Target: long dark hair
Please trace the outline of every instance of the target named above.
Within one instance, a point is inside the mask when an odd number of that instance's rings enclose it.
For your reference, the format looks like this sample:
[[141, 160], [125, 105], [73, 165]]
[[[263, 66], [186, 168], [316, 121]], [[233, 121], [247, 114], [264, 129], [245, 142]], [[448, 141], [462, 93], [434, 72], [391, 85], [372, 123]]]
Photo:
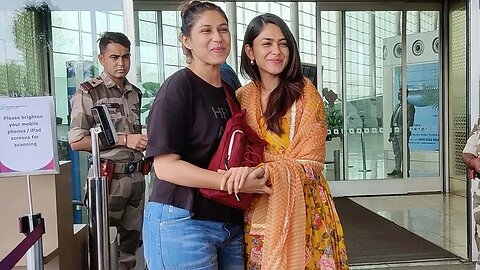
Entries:
[[[197, 20], [200, 15], [207, 11], [216, 11], [220, 13], [225, 19], [228, 24], [228, 19], [224, 11], [218, 6], [214, 4], [209, 2], [199, 1], [193, 1], [187, 0], [189, 1], [184, 1], [178, 6], [181, 11], [181, 16], [182, 24], [180, 30], [181, 30], [181, 34], [187, 37], [190, 37], [191, 31], [193, 26]], [[183, 52], [187, 59], [187, 63], [190, 63], [192, 59], [192, 54], [191, 50], [185, 47], [182, 42], [182, 48]]]
[[267, 107], [264, 113], [265, 120], [268, 129], [279, 135], [284, 132], [281, 126], [281, 119], [286, 113], [293, 103], [301, 97], [303, 93], [304, 84], [305, 84], [301, 68], [301, 62], [298, 48], [294, 36], [284, 21], [279, 17], [273, 14], [268, 13], [255, 17], [249, 24], [246, 30], [243, 43], [241, 57], [241, 72], [244, 77], [248, 77], [257, 84], [261, 79], [259, 70], [257, 65], [251, 63], [245, 51], [246, 44], [253, 48], [253, 41], [261, 32], [266, 24], [271, 23], [279, 27], [286, 39], [289, 52], [289, 58], [286, 66], [279, 76], [280, 80], [279, 84], [271, 93], [269, 97]]

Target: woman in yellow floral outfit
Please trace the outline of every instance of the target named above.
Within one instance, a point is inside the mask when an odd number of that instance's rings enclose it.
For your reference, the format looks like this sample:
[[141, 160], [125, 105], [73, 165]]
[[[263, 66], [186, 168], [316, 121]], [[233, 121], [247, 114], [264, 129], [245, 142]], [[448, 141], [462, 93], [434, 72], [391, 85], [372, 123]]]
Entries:
[[[246, 30], [241, 59], [241, 72], [253, 81], [238, 91], [238, 98], [246, 113], [247, 123], [269, 143], [264, 156], [264, 165], [270, 176], [269, 180], [274, 191], [273, 195], [259, 195], [245, 214], [245, 230], [247, 269], [280, 270], [310, 269], [314, 270], [348, 269], [348, 265], [343, 232], [328, 185], [322, 173], [325, 157], [326, 122], [322, 99], [312, 83], [302, 75], [300, 57], [294, 37], [283, 20], [274, 14], [264, 14], [253, 19]], [[237, 191], [241, 184], [237, 184]]]

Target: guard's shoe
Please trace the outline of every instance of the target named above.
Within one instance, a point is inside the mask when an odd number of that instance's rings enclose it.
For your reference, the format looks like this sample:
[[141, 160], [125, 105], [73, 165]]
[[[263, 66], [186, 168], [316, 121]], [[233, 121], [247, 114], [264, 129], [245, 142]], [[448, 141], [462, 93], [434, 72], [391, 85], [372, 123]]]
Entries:
[[403, 173], [400, 172], [402, 171], [396, 170], [391, 171], [393, 172], [387, 173], [387, 176], [399, 176]]

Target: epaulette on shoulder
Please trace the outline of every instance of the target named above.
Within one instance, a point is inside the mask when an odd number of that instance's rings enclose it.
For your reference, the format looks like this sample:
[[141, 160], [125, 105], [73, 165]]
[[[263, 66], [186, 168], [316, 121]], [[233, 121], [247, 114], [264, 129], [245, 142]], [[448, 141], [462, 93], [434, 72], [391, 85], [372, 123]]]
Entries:
[[80, 84], [80, 89], [83, 91], [88, 93], [89, 92], [94, 88], [104, 83], [100, 76], [95, 78], [94, 78], [88, 81], [84, 82]]

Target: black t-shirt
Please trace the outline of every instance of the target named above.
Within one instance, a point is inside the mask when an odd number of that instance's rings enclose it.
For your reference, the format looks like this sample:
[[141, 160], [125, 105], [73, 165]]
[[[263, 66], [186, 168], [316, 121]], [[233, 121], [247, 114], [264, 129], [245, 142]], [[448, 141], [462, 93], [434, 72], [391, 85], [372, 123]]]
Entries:
[[[232, 116], [222, 87], [217, 88], [204, 81], [189, 69], [185, 68], [176, 72], [164, 82], [160, 88], [149, 113], [147, 126], [148, 142], [146, 157], [152, 157], [164, 154], [180, 154], [181, 159], [202, 168], [208, 168], [209, 163], [220, 141], [226, 122]], [[193, 218], [198, 219], [226, 222], [243, 223], [243, 211], [230, 208], [206, 199], [199, 193], [198, 189], [177, 185], [156, 177], [150, 201], [163, 203], [186, 209], [194, 213]], [[236, 95], [231, 91], [232, 96]]]

